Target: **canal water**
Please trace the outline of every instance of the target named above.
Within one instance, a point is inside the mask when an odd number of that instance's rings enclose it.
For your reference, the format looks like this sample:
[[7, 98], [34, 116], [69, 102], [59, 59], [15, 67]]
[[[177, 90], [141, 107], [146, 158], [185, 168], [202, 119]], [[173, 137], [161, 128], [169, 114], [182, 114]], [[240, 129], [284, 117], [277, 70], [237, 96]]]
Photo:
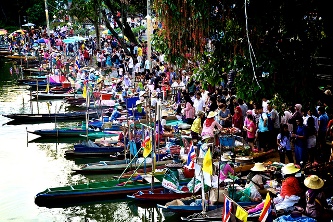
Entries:
[[[180, 221], [180, 216], [163, 212], [153, 207], [149, 208], [138, 207], [135, 203], [124, 200], [111, 200], [106, 202], [74, 206], [63, 208], [52, 208], [38, 207], [34, 202], [35, 195], [49, 187], [65, 186], [66, 185], [83, 183], [91, 181], [100, 181], [110, 179], [110, 175], [91, 176], [87, 177], [80, 175], [73, 175], [71, 170], [78, 167], [79, 161], [69, 160], [64, 157], [64, 152], [74, 146], [70, 143], [58, 143], [54, 140], [49, 142], [35, 143], [28, 142], [39, 137], [26, 132], [38, 129], [49, 129], [55, 127], [55, 123], [16, 125], [7, 124], [10, 120], [2, 115], [13, 113], [36, 113], [61, 112], [65, 111], [66, 107], [61, 100], [53, 101], [51, 105], [48, 101], [31, 101], [29, 91], [27, 86], [18, 86], [15, 79], [20, 78], [20, 74], [16, 74], [15, 68], [11, 75], [9, 70], [12, 65], [0, 57], [0, 170], [1, 174], [0, 191], [0, 221], [23, 222], [35, 222], [39, 221], [44, 222], [104, 221], [110, 222], [133, 221]], [[56, 123], [60, 125], [65, 123]]]

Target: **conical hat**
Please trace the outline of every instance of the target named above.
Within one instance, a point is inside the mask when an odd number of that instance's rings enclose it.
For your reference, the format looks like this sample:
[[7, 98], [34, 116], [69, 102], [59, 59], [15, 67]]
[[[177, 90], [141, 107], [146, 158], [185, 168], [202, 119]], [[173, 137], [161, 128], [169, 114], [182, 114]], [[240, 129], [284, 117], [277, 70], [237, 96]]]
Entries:
[[287, 164], [281, 168], [282, 173], [285, 174], [293, 174], [299, 171], [300, 169], [295, 166], [294, 163], [289, 163]]
[[316, 175], [312, 175], [308, 177], [304, 180], [304, 182], [305, 186], [311, 189], [319, 189], [323, 187], [324, 183], [324, 181]]
[[262, 164], [264, 163], [255, 163], [254, 167], [251, 168], [251, 171], [261, 172], [266, 170], [266, 167]]

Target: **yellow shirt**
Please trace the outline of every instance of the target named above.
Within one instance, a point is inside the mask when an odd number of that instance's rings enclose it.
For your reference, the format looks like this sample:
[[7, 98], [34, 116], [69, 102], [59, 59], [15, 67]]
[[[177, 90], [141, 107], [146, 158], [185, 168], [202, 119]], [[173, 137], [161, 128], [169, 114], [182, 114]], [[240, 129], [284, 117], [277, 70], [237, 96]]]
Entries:
[[138, 47], [137, 55], [140, 56], [142, 56], [143, 52], [141, 47]]
[[198, 117], [193, 121], [193, 123], [191, 127], [191, 131], [192, 131], [199, 134], [201, 131], [201, 119], [202, 118]]

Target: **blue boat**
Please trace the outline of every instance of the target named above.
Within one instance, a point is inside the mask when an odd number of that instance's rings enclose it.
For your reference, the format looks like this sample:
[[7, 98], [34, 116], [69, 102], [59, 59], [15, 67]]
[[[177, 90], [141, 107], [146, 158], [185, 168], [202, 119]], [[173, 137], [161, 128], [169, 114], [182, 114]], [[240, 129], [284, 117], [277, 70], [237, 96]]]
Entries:
[[124, 150], [124, 146], [100, 146], [90, 141], [86, 142], [82, 142], [84, 143], [74, 145], [74, 149], [65, 151], [65, 157], [78, 157], [87, 156], [91, 157], [100, 156], [109, 156], [115, 154], [119, 152], [123, 152]]

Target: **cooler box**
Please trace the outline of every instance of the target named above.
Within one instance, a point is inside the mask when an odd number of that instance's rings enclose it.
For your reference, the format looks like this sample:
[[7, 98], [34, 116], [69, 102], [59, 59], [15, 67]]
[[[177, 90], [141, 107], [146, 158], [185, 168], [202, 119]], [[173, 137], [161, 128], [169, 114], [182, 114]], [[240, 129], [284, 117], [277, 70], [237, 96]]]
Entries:
[[110, 100], [112, 95], [113, 94], [101, 94], [101, 100]]
[[62, 85], [63, 88], [71, 88], [71, 83], [69, 82], [63, 82]]
[[220, 145], [223, 146], [235, 146], [235, 138], [232, 136], [221, 136], [219, 139]]

